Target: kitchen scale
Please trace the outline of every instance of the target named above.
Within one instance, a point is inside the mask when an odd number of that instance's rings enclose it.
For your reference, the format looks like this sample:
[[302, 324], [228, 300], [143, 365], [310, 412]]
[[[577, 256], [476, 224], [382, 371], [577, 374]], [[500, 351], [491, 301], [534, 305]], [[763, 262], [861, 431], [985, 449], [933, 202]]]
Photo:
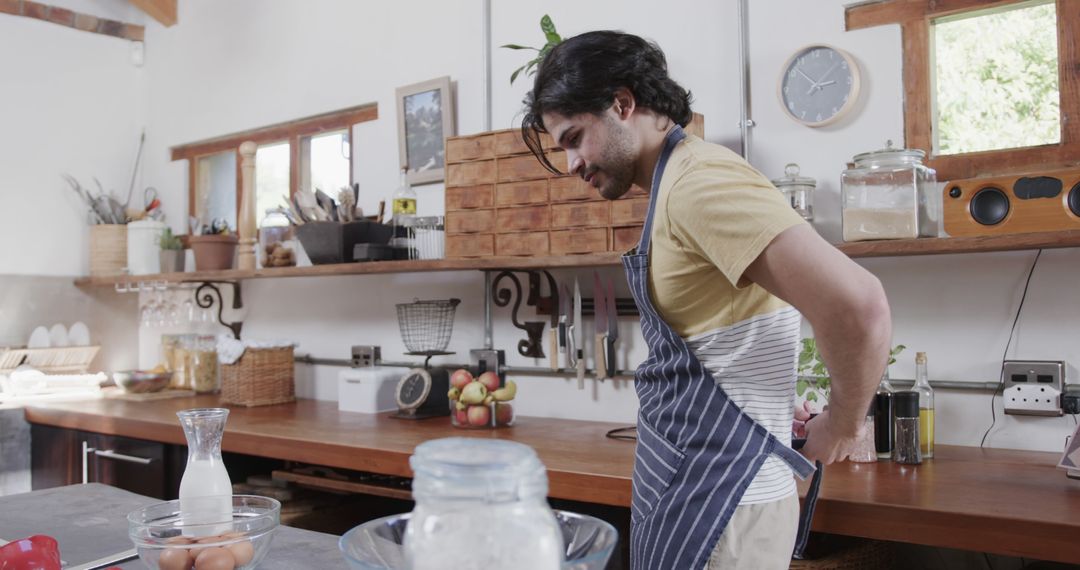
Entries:
[[398, 411], [389, 416], [395, 418], [416, 420], [450, 415], [450, 407], [448, 395], [449, 387], [449, 372], [444, 366], [429, 367], [429, 361], [432, 356], [453, 354], [452, 352], [436, 351], [425, 351], [423, 352], [409, 352], [405, 354], [427, 356], [424, 367], [410, 369], [398, 382], [396, 392]]

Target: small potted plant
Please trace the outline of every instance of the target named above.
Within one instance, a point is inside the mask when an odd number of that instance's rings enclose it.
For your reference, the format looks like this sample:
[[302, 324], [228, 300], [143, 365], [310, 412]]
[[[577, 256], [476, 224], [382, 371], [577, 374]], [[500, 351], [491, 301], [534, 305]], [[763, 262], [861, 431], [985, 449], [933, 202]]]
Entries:
[[510, 83], [512, 84], [523, 70], [529, 75], [534, 75], [539, 65], [550, 51], [562, 41], [562, 37], [558, 34], [552, 21], [549, 15], [544, 15], [540, 21], [541, 31], [544, 33], [546, 42], [543, 46], [539, 48], [514, 44], [507, 44], [500, 47], [515, 50], [530, 50], [538, 52], [536, 57], [514, 71], [511, 76]]
[[182, 241], [179, 236], [172, 233], [171, 228], [166, 227], [161, 234], [159, 238], [160, 254], [160, 269], [161, 273], [166, 273], [183, 272], [185, 269], [185, 254]]
[[189, 236], [189, 242], [194, 254], [196, 271], [219, 270], [227, 270], [233, 268], [238, 239], [225, 220], [217, 219], [209, 226], [204, 226], [200, 235]]
[[[828, 401], [831, 385], [831, 378], [818, 350], [815, 338], [803, 338], [801, 342], [801, 350], [799, 356], [797, 369], [796, 396], [808, 403], [812, 413], [818, 413], [823, 410]], [[895, 357], [905, 350], [906, 346], [901, 344], [894, 347], [890, 352], [888, 362], [889, 366], [896, 361]]]

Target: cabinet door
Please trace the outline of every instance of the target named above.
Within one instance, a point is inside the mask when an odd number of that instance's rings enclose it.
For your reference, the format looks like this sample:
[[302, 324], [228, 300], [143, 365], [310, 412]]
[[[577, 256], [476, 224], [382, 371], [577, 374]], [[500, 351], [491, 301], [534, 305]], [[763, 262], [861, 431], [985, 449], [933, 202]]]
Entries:
[[35, 424], [31, 424], [31, 489], [36, 490], [81, 483], [81, 441], [78, 431]]
[[123, 437], [81, 432], [94, 450], [89, 461], [89, 481], [102, 483], [143, 495], [163, 499], [170, 494], [167, 489], [168, 485], [165, 444]]

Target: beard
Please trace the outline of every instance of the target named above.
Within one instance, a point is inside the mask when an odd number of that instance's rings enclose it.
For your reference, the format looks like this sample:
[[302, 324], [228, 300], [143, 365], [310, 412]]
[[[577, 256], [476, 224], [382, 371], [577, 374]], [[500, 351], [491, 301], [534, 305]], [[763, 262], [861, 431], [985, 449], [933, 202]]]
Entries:
[[615, 200], [627, 193], [633, 184], [636, 157], [634, 153], [633, 139], [629, 129], [620, 125], [614, 118], [604, 117], [609, 137], [604, 146], [604, 151], [600, 161], [591, 172], [600, 174], [601, 178], [598, 191], [602, 197], [608, 200]]

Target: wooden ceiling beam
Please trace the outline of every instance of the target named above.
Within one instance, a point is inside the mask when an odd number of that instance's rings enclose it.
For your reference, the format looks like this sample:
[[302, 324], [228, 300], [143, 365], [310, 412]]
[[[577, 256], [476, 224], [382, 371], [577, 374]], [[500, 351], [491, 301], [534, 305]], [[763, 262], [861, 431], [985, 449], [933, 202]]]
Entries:
[[177, 4], [178, 0], [129, 0], [129, 2], [166, 27], [170, 27], [176, 24], [178, 19], [177, 14], [178, 13]]

